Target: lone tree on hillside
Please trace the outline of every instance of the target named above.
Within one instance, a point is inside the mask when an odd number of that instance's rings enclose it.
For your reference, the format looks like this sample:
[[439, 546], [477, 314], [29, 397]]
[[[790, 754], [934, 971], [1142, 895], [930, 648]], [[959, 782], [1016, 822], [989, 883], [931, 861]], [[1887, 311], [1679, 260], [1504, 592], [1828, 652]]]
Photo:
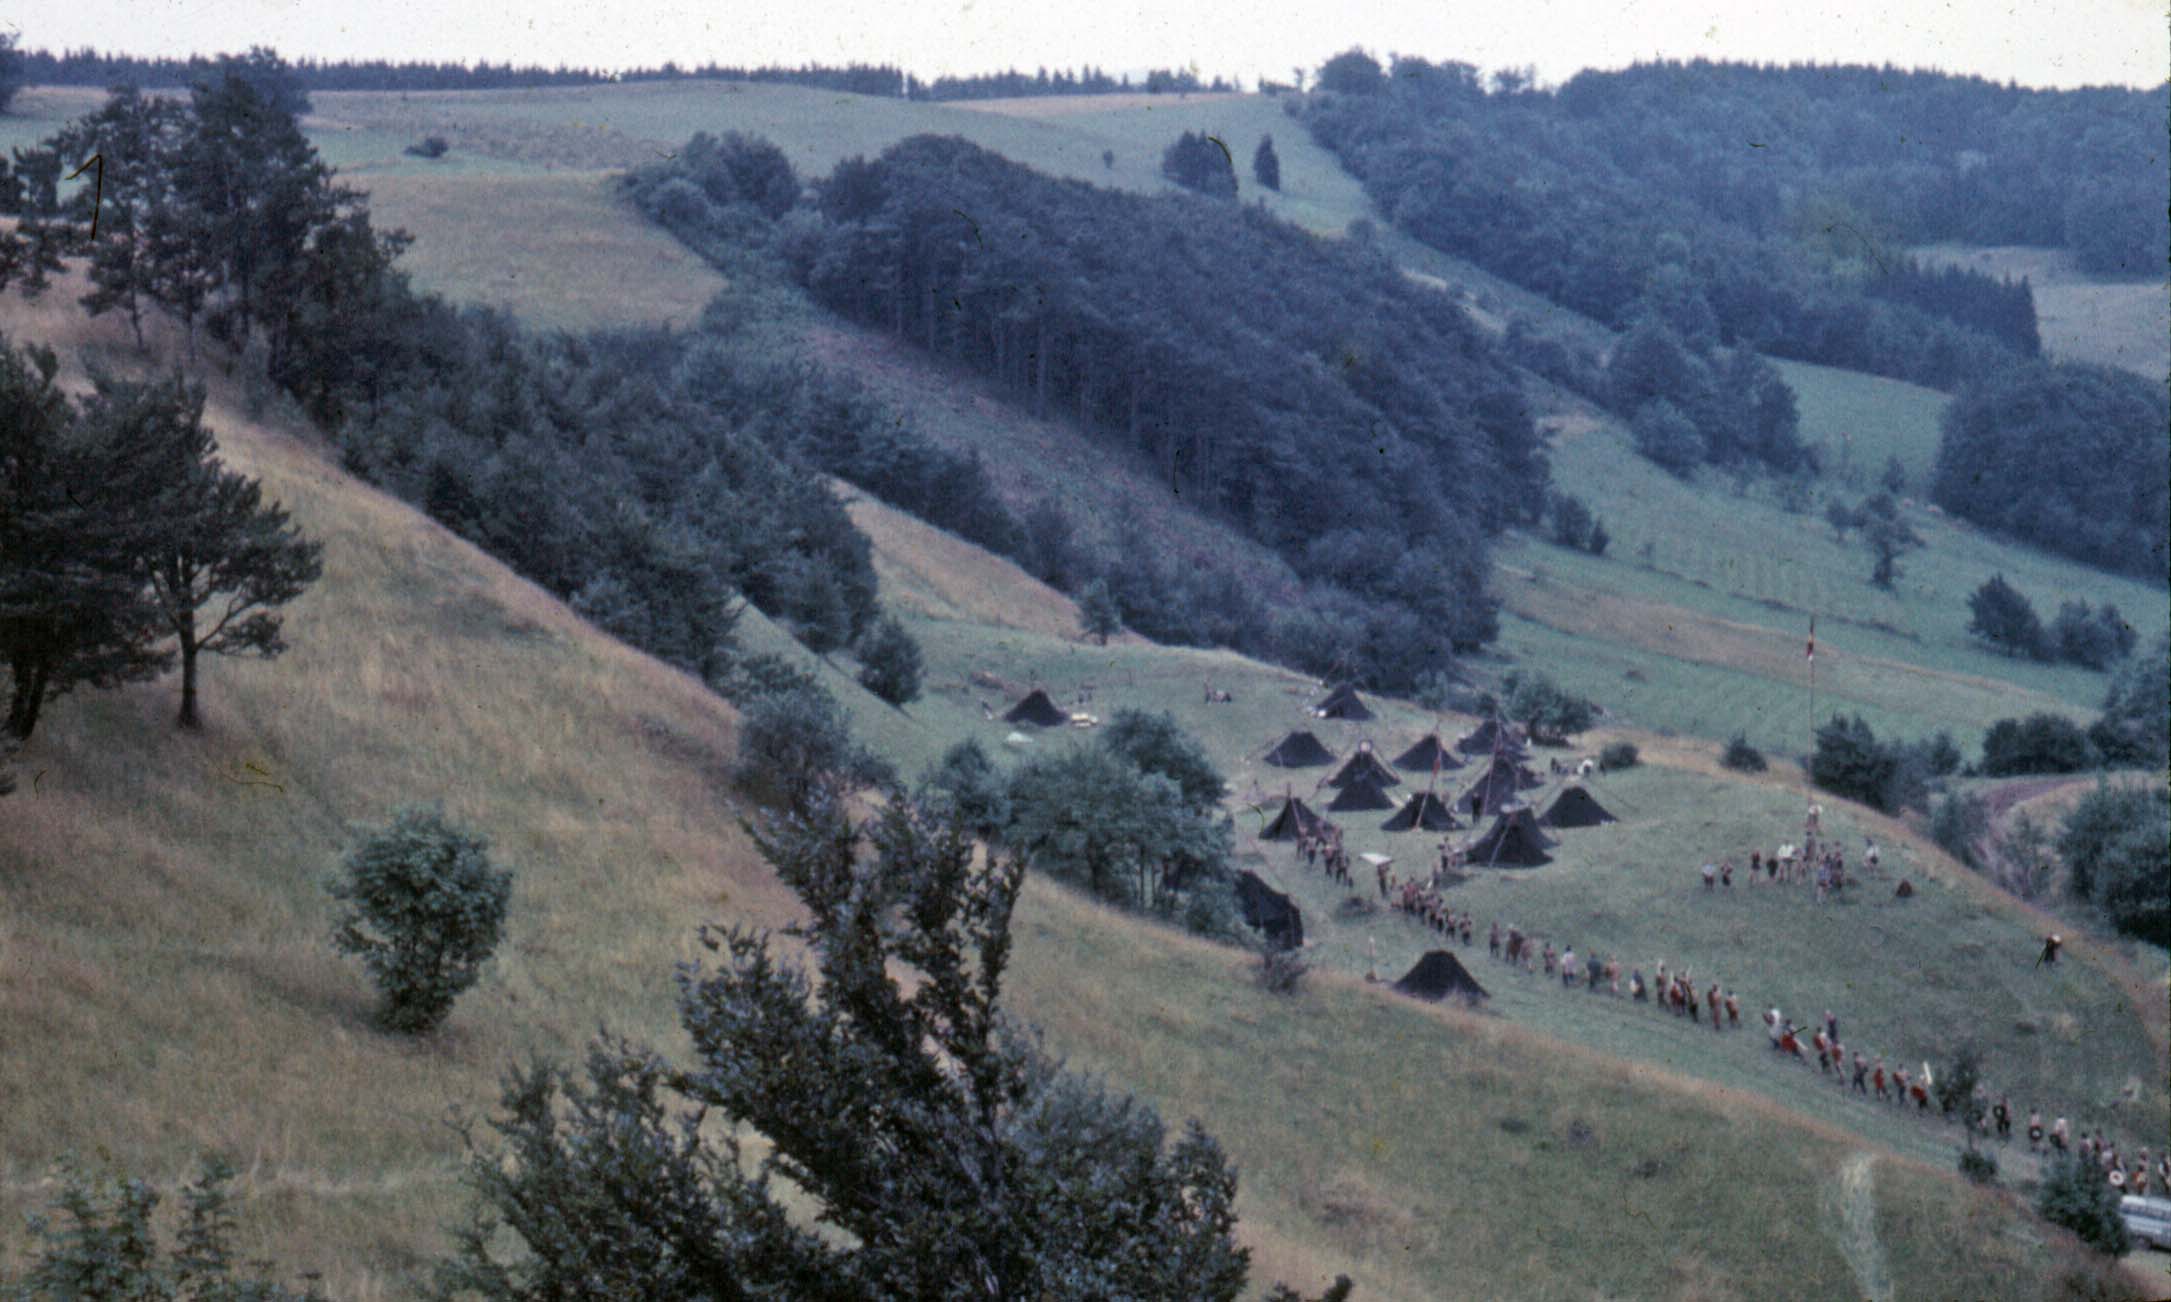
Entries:
[[183, 680], [178, 725], [199, 728], [197, 659], [203, 653], [273, 657], [286, 650], [277, 609], [294, 599], [321, 575], [321, 545], [303, 538], [280, 506], [263, 504], [260, 483], [224, 468], [218, 457], [215, 437], [202, 421], [204, 391], [175, 377], [140, 385], [101, 379], [84, 417], [100, 441], [141, 450], [155, 477], [155, 497], [141, 504], [142, 530], [130, 548], [179, 652]]
[[870, 691], [893, 706], [901, 706], [917, 698], [921, 690], [922, 658], [918, 644], [895, 617], [885, 615], [862, 636], [858, 649], [862, 665], [858, 681]]
[[1105, 646], [1109, 637], [1121, 632], [1123, 626], [1120, 609], [1108, 584], [1102, 579], [1095, 579], [1081, 591], [1078, 600], [1082, 621], [1087, 632], [1096, 638], [1099, 644]]
[[1865, 501], [1858, 514], [1861, 532], [1875, 559], [1870, 583], [1890, 590], [1899, 573], [1897, 562], [1902, 553], [1923, 546], [1923, 540], [1901, 516], [1896, 502], [1888, 494], [1880, 493]]
[[346, 857], [343, 876], [332, 885], [331, 895], [347, 904], [335, 923], [334, 948], [360, 958], [382, 994], [381, 1022], [387, 1029], [412, 1035], [431, 1031], [444, 1021], [457, 997], [473, 986], [501, 939], [510, 896], [512, 873], [493, 866], [487, 841], [450, 823], [439, 809], [413, 806], [400, 809], [389, 826], [371, 834]]
[[1262, 136], [1252, 159], [1252, 168], [1255, 180], [1260, 186], [1279, 192], [1281, 176], [1279, 160], [1270, 134]]
[[[496, 1299], [584, 1296], [850, 1299], [854, 1297], [1235, 1299], [1245, 1287], [1249, 1253], [1234, 1240], [1236, 1176], [1215, 1141], [1194, 1122], [1170, 1145], [1153, 1109], [1066, 1070], [1000, 1008], [1023, 865], [999, 856], [977, 866], [972, 833], [958, 822], [903, 802], [854, 827], [838, 798], [828, 795], [757, 833], [758, 848], [805, 904], [810, 921], [794, 929], [813, 970], [773, 948], [769, 934], [742, 927], [702, 929], [708, 961], [680, 968], [677, 1006], [695, 1057], [683, 1066], [626, 1039], [601, 1037], [589, 1051], [584, 1076], [543, 1065], [514, 1072], [492, 1146], [468, 1136], [477, 1207], [440, 1279], [450, 1291]], [[757, 1161], [740, 1136], [758, 1136], [771, 1146]], [[786, 1208], [782, 1185], [807, 1209]]]
[[16, 349], [0, 338], [0, 650], [11, 684], [5, 728], [15, 743], [29, 740], [46, 702], [82, 685], [105, 687], [154, 677], [171, 663], [160, 647], [160, 612], [146, 597], [134, 550], [155, 484], [148, 478], [142, 450], [88, 437], [78, 412], [56, 383], [58, 360], [49, 348]]
[[1968, 631], [2010, 655], [2042, 659], [2047, 648], [2042, 623], [2028, 599], [1997, 574], [1982, 584], [1968, 599], [1971, 616]]

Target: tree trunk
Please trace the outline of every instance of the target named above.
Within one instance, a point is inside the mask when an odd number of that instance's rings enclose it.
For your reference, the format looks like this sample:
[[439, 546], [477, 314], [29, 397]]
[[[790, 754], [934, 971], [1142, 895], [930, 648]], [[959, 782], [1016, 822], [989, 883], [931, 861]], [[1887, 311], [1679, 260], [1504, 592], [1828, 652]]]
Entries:
[[184, 729], [199, 730], [201, 725], [197, 701], [197, 673], [199, 648], [195, 638], [193, 615], [183, 619], [179, 634], [182, 674], [182, 699], [176, 725]]

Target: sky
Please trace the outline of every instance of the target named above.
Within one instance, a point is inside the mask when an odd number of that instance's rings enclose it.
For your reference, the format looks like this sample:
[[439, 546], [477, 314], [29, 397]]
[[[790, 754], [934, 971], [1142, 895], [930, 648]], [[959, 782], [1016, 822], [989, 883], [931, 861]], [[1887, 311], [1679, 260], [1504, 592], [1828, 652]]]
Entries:
[[494, 0], [390, 0], [17, 0], [0, 19], [27, 47], [99, 49], [147, 55], [205, 54], [265, 43], [292, 57], [481, 60], [615, 69], [654, 64], [893, 63], [921, 76], [1091, 64], [1115, 74], [1153, 67], [1191, 67], [1251, 84], [1262, 75], [1282, 81], [1348, 47], [1471, 63], [1482, 69], [1534, 67], [1542, 84], [1558, 84], [1583, 68], [1610, 68], [1655, 57], [1933, 67], [2045, 87], [2109, 84], [2154, 86], [2171, 76], [2166, 0], [1484, 0], [912, 0], [634, 0]]

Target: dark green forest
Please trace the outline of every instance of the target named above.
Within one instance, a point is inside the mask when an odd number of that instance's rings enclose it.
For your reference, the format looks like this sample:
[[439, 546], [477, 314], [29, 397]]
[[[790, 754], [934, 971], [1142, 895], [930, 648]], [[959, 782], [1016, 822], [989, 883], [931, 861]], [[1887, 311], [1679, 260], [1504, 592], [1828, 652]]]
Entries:
[[[780, 223], [775, 246], [819, 303], [982, 375], [1037, 414], [1066, 416], [1083, 433], [1145, 454], [1170, 492], [1237, 525], [1281, 553], [1317, 591], [1264, 635], [1231, 640], [1313, 668], [1354, 670], [1381, 687], [1406, 687], [1495, 635], [1494, 603], [1486, 591], [1488, 538], [1507, 526], [1535, 522], [1544, 507], [1548, 470], [1517, 371], [1448, 298], [1411, 286], [1393, 265], [1364, 249], [1320, 240], [1252, 208], [1187, 196], [1141, 197], [1042, 176], [959, 139], [914, 138], [872, 160], [848, 159], [816, 187], [817, 201]], [[627, 183], [637, 202], [700, 250], [767, 210], [774, 149], [757, 141], [695, 139], [673, 159], [636, 170]], [[1150, 598], [1125, 604], [1125, 621], [1152, 634]], [[1122, 601], [1127, 557], [1107, 577]]]

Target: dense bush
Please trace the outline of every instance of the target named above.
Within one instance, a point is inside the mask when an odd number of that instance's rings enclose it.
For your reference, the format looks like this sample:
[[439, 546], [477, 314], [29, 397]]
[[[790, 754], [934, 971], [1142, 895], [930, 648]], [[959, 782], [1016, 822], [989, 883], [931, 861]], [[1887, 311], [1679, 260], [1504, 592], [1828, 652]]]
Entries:
[[953, 745], [922, 778], [919, 799], [928, 808], [939, 811], [986, 842], [995, 840], [1008, 823], [1010, 812], [1007, 783], [977, 740], [969, 738]]
[[1954, 792], [1946, 795], [1933, 806], [1931, 817], [1931, 832], [1934, 841], [1949, 854], [1969, 868], [1979, 871], [1983, 868], [1979, 847], [1989, 830], [1988, 807], [1980, 797], [1972, 794]]
[[857, 650], [861, 665], [859, 680], [869, 691], [890, 704], [901, 706], [918, 698], [921, 688], [922, 658], [919, 646], [895, 616], [884, 616], [860, 639]]
[[412, 1034], [431, 1031], [446, 1019], [456, 998], [474, 985], [501, 940], [511, 892], [512, 874], [491, 862], [487, 840], [450, 822], [439, 808], [412, 806], [398, 810], [389, 826], [370, 833], [349, 854], [330, 893], [345, 905], [335, 921], [334, 948], [360, 958], [383, 998], [379, 1019], [390, 1030]]
[[1533, 740], [1557, 745], [1594, 724], [1598, 712], [1595, 703], [1568, 692], [1544, 674], [1518, 671], [1509, 674], [1503, 682], [1504, 700], [1501, 713], [1508, 719], [1524, 725]]
[[1634, 767], [1640, 762], [1637, 748], [1631, 743], [1620, 741], [1607, 744], [1601, 751], [1599, 759], [1601, 769], [1608, 771], [1615, 771]]
[[754, 696], [742, 703], [738, 742], [738, 780], [761, 795], [793, 809], [802, 808], [829, 780], [849, 780], [860, 772], [859, 756], [841, 708], [825, 689], [810, 683]]
[[411, 156], [427, 159], [435, 159], [443, 157], [449, 151], [449, 145], [444, 137], [432, 134], [405, 147], [402, 152]]
[[2062, 603], [2049, 636], [2058, 658], [2096, 670], [2106, 670], [2133, 652], [2139, 635], [2115, 607], [2107, 603], [2092, 609], [2085, 601], [2071, 600]]
[[2079, 772], [2095, 767], [2100, 760], [2085, 731], [2069, 719], [2048, 713], [2037, 713], [2023, 720], [2006, 719], [1995, 722], [1984, 734], [1980, 771], [1987, 776]]
[[2163, 766], [2171, 757], [2171, 685], [2171, 637], [2162, 637], [2144, 654], [2132, 657], [2118, 669], [2106, 694], [2103, 712], [2090, 727], [2088, 736], [2108, 765]]
[[1233, 199], [1238, 191], [1238, 180], [1233, 160], [1224, 142], [1204, 133], [1184, 132], [1164, 153], [1161, 168], [1163, 176], [1181, 186], [1207, 196]]
[[1970, 1183], [1986, 1186], [1996, 1183], [1999, 1172], [1999, 1166], [1994, 1156], [1986, 1150], [1974, 1148], [1963, 1148], [1958, 1154], [1957, 1169]]
[[2155, 781], [2144, 787], [2099, 785], [2069, 812], [2056, 845], [2068, 868], [2067, 889], [2074, 896], [2100, 903], [2121, 932], [2158, 944], [2171, 944], [2171, 809], [2171, 792]]
[[1931, 494], [1950, 513], [2087, 563], [2160, 580], [2171, 567], [2171, 452], [2162, 432], [2171, 425], [2171, 410], [2162, 385], [2124, 372], [2084, 365], [2042, 363], [2001, 368], [1972, 380], [1946, 409]]
[[1280, 163], [1270, 135], [1263, 134], [1252, 158], [1252, 168], [1255, 180], [1260, 186], [1270, 190], [1280, 191]]
[[1744, 734], [1736, 733], [1728, 742], [1722, 755], [1722, 764], [1727, 768], [1743, 772], [1764, 772], [1768, 766], [1764, 755], [1749, 742]]
[[1983, 583], [1968, 599], [1971, 616], [1967, 631], [2010, 655], [2044, 658], [2049, 649], [2041, 622], [2029, 600], [1998, 574]]
[[1815, 748], [1808, 767], [1812, 781], [1821, 788], [1889, 813], [1926, 806], [1932, 779], [1958, 762], [1949, 737], [1911, 743], [1881, 743], [1860, 715], [1845, 718], [1835, 715], [1815, 733]]
[[1580, 498], [1564, 493], [1554, 493], [1551, 498], [1551, 520], [1553, 540], [1563, 546], [1578, 550], [1589, 550], [1595, 519], [1587, 506]]
[[2045, 1219], [2073, 1231], [2087, 1244], [2108, 1256], [2120, 1256], [2131, 1248], [2131, 1238], [2119, 1211], [2119, 1195], [2108, 1183], [2100, 1166], [2079, 1153], [2053, 1157], [2045, 1166], [2036, 1197], [2035, 1208]]

